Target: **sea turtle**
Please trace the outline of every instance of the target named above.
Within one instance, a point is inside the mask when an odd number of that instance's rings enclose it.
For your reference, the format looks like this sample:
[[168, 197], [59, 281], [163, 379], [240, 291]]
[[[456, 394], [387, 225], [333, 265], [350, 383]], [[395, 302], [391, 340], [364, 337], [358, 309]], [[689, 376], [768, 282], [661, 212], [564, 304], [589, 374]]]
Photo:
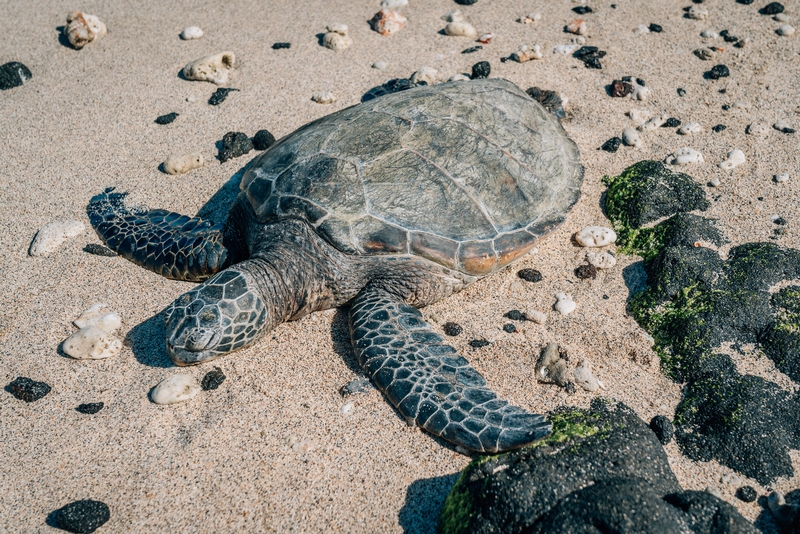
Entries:
[[165, 310], [167, 353], [178, 366], [208, 361], [253, 343], [284, 321], [298, 319], [309, 313], [350, 303], [349, 324], [356, 359], [376, 385], [408, 422], [473, 451], [494, 452], [515, 449], [548, 435], [552, 428], [545, 419], [499, 399], [479, 373], [424, 321], [417, 308], [436, 302], [527, 253], [538, 238], [560, 224], [579, 196], [583, 173], [576, 144], [568, 138], [559, 121], [508, 80], [486, 79], [419, 87], [379, 97], [318, 119], [285, 137], [250, 163], [224, 225], [161, 210], [125, 207], [125, 194], [108, 189], [91, 200], [87, 210], [92, 225], [107, 245], [128, 260], [169, 278], [205, 282], [180, 297]]

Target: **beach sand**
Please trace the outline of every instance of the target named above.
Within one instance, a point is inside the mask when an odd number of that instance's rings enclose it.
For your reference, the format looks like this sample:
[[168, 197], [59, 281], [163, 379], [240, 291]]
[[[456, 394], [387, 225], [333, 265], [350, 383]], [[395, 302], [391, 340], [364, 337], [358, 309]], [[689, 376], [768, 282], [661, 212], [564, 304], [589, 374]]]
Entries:
[[[763, 1], [746, 7], [731, 0], [707, 0], [708, 21], [685, 19], [686, 0], [589, 2], [595, 12], [580, 17], [571, 11], [576, 3], [485, 0], [463, 7], [449, 0], [414, 0], [399, 10], [410, 20], [396, 36], [383, 37], [366, 23], [379, 8], [377, 0], [192, 2], [135, 3], [42, 1], [5, 3], [0, 64], [20, 60], [34, 75], [22, 86], [0, 93], [0, 288], [0, 380], [4, 385], [20, 375], [47, 382], [53, 389], [44, 399], [27, 405], [4, 392], [0, 397], [0, 532], [48, 532], [47, 514], [74, 500], [89, 498], [108, 503], [112, 517], [100, 532], [433, 532], [446, 494], [469, 459], [448, 443], [408, 426], [377, 390], [343, 399], [338, 389], [362, 374], [350, 348], [345, 312], [333, 310], [282, 325], [256, 345], [215, 361], [228, 378], [220, 387], [179, 405], [155, 406], [147, 394], [160, 380], [177, 372], [165, 353], [161, 310], [193, 284], [166, 280], [123, 259], [88, 255], [82, 247], [98, 241], [84, 214], [89, 199], [110, 185], [131, 193], [131, 201], [183, 213], [222, 217], [244, 167], [255, 153], [219, 164], [216, 145], [229, 130], [253, 134], [264, 127], [280, 138], [312, 120], [359, 102], [367, 89], [430, 65], [445, 79], [487, 59], [493, 76], [552, 90], [569, 99], [564, 127], [580, 148], [586, 171], [581, 198], [564, 225], [542, 240], [534, 253], [422, 312], [438, 332], [446, 321], [457, 321], [465, 332], [451, 341], [501, 397], [539, 414], [566, 404], [586, 407], [598, 393], [629, 404], [646, 423], [656, 414], [673, 415], [683, 387], [663, 377], [649, 337], [626, 312], [626, 299], [646, 282], [639, 257], [619, 256], [617, 266], [586, 282], [573, 275], [587, 251], [570, 242], [573, 233], [588, 225], [610, 225], [601, 211], [602, 179], [642, 159], [661, 159], [685, 145], [703, 152], [706, 163], [684, 169], [703, 185], [717, 176], [722, 185], [707, 189], [713, 204], [708, 212], [734, 244], [770, 240], [773, 213], [788, 220], [788, 232], [776, 242], [784, 246], [800, 246], [800, 160], [796, 136], [772, 130], [763, 138], [745, 134], [747, 124], [785, 119], [800, 125], [800, 36], [780, 37], [773, 32], [781, 24], [757, 12]], [[59, 353], [59, 344], [75, 330], [70, 321], [95, 302], [105, 302], [122, 316], [125, 344], [120, 355], [104, 361], [75, 361]], [[574, 363], [587, 357], [606, 390], [568, 396], [559, 387], [536, 383], [533, 368], [543, 344], [562, 343]], [[666, 447], [671, 465], [685, 489], [715, 487], [751, 521], [765, 510], [758, 502], [746, 504], [733, 497], [738, 485], [751, 484], [762, 495], [768, 491], [749, 478], [727, 485], [719, 480], [733, 471], [714, 462], [690, 462], [673, 442]], [[624, 114], [633, 107], [704, 125], [704, 133], [684, 138], [668, 127], [645, 134], [642, 148], [621, 147], [614, 155], [596, 149], [634, 122]], [[238, 88], [219, 107], [206, 104], [214, 85], [177, 76], [187, 62], [225, 49], [236, 53], [238, 67], [227, 87]], [[109, 35], [79, 51], [60, 44], [58, 29], [75, 8], [98, 16], [108, 25]], [[88, 229], [48, 257], [28, 257], [30, 241], [44, 224], [60, 219], [82, 219]], [[552, 54], [552, 46], [572, 42], [563, 25], [584, 17], [590, 30], [586, 43], [607, 51], [602, 70], [589, 69], [573, 57]], [[480, 32], [494, 32], [494, 40], [474, 54], [460, 54], [475, 41], [441, 34], [443, 13], [459, 8]], [[646, 102], [607, 96], [604, 86], [626, 74], [642, 78], [653, 92]], [[209, 163], [186, 175], [168, 176], [158, 169], [167, 156], [200, 151]], [[348, 24], [354, 45], [339, 54], [320, 46], [317, 36], [333, 21]], [[752, 354], [739, 359], [741, 370], [765, 376], [793, 392], [798, 386], [776, 371], [768, 359]], [[512, 309], [547, 311], [547, 324], [520, 323], [521, 333], [503, 333], [504, 313]], [[544, 59], [523, 64], [499, 61], [523, 44], [542, 44]], [[704, 43], [699, 32], [708, 28], [752, 40], [741, 50], [719, 40]], [[578, 310], [566, 317], [552, 311], [555, 292], [572, 293]], [[732, 148], [743, 150], [748, 162], [730, 172], [716, 166]], [[716, 62], [700, 61], [691, 51], [704, 45], [726, 47]], [[521, 282], [515, 272], [524, 267], [539, 268], [545, 279], [535, 285]], [[728, 65], [731, 76], [713, 82], [702, 75], [717, 62]], [[203, 39], [182, 42], [177, 35], [190, 24], [205, 30]], [[94, 416], [76, 412], [77, 404], [103, 401], [106, 407]], [[338, 99], [332, 106], [311, 102], [312, 94], [330, 90]], [[634, 35], [636, 25], [661, 24], [664, 32]], [[473, 350], [467, 342], [483, 336], [496, 339], [489, 347]], [[785, 493], [800, 486], [798, 476], [773, 485]], [[800, 24], [800, 3], [787, 0], [787, 15]], [[543, 15], [533, 26], [515, 21], [533, 10]], [[212, 365], [179, 369], [200, 380]], [[171, 111], [181, 115], [164, 127], [152, 121]], [[772, 177], [789, 171], [791, 181], [777, 185]], [[272, 50], [277, 41], [292, 42], [290, 50]], [[387, 61], [386, 70], [370, 68], [375, 61]], [[793, 466], [800, 469], [800, 453], [793, 451]], [[726, 124], [726, 131], [711, 133], [714, 124]]]

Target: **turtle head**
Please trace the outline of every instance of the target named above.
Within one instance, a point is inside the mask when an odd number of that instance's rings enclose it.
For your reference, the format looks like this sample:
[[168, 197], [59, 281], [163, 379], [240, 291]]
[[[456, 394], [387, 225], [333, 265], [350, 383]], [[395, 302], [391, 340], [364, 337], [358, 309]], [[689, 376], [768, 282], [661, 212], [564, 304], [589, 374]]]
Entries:
[[234, 266], [217, 274], [196, 288], [182, 295], [165, 310], [166, 334], [166, 347], [170, 358], [177, 365], [184, 366], [208, 361], [248, 345], [257, 340], [265, 330], [267, 310], [260, 294], [251, 282], [250, 274]]

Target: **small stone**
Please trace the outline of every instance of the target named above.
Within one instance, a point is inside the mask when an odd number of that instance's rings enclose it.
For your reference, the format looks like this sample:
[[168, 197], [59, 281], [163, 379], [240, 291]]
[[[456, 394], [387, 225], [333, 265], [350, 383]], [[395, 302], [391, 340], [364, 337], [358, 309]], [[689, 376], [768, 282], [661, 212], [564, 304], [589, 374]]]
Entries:
[[353, 41], [351, 37], [347, 35], [348, 29], [346, 25], [342, 24], [332, 24], [327, 26], [327, 33], [323, 34], [322, 42], [323, 46], [335, 51], [342, 51], [348, 48], [352, 45]]
[[775, 15], [784, 12], [784, 6], [778, 2], [773, 2], [768, 4], [759, 11], [763, 15]]
[[595, 378], [591, 371], [589, 359], [583, 359], [578, 367], [573, 372], [574, 379], [576, 384], [589, 392], [596, 392], [600, 386], [600, 382]]
[[471, 5], [475, 4], [478, 0], [455, 0], [456, 3], [462, 5]]
[[561, 293], [557, 293], [556, 296], [557, 301], [554, 306], [554, 309], [558, 312], [563, 315], [567, 315], [573, 312], [576, 308], [576, 304], [573, 300], [572, 295]]
[[601, 252], [588, 252], [585, 260], [598, 269], [608, 269], [613, 268], [616, 264], [616, 257], [610, 252], [605, 251]]
[[615, 153], [619, 148], [622, 143], [622, 139], [619, 137], [613, 137], [605, 142], [600, 148], [606, 152]]
[[203, 378], [201, 382], [201, 389], [205, 391], [217, 389], [225, 380], [226, 376], [219, 367], [214, 367], [214, 369], [206, 374]]
[[700, 133], [703, 131], [703, 127], [699, 123], [691, 122], [681, 127], [678, 131], [681, 135], [691, 135]]
[[704, 159], [701, 153], [693, 149], [685, 147], [675, 151], [665, 159], [665, 163], [672, 165], [679, 165], [690, 164], [703, 163]]
[[576, 393], [576, 389], [575, 385], [572, 381], [568, 381], [564, 387], [565, 391], [568, 395], [573, 395]]
[[541, 50], [541, 46], [539, 44], [535, 44], [530, 47], [527, 45], [523, 45], [515, 52], [511, 54], [510, 58], [515, 61], [522, 63], [532, 60], [538, 60], [543, 58], [543, 54]]
[[780, 120], [773, 124], [773, 128], [783, 133], [795, 133], [795, 130], [788, 121], [784, 120]]
[[230, 93], [235, 91], [239, 91], [239, 89], [231, 88], [218, 88], [212, 95], [209, 99], [208, 103], [215, 106], [220, 104], [225, 101]]
[[610, 95], [613, 97], [623, 97], [627, 96], [633, 92], [633, 87], [630, 83], [624, 82], [620, 80], [614, 80], [610, 87]]
[[443, 332], [447, 335], [453, 337], [460, 335], [463, 331], [463, 327], [457, 323], [453, 322], [446, 322], [443, 326]]
[[341, 23], [333, 23], [326, 26], [326, 31], [330, 33], [336, 33], [343, 36], [348, 34], [349, 30], [348, 25]]
[[547, 315], [543, 312], [535, 310], [528, 310], [524, 312], [525, 319], [534, 323], [542, 325], [546, 323]]
[[51, 387], [47, 383], [35, 381], [26, 377], [18, 377], [8, 384], [5, 389], [16, 398], [28, 403], [37, 401], [44, 397], [51, 391]]
[[622, 140], [627, 146], [631, 146], [635, 148], [639, 148], [642, 144], [642, 141], [640, 136], [636, 129], [628, 127], [624, 129], [622, 133]]
[[726, 125], [722, 124], [718, 124], [713, 127], [712, 126], [712, 131], [716, 133], [718, 133], [724, 131], [727, 127]]
[[388, 67], [388, 63], [384, 61], [380, 61], [372, 64], [372, 68], [379, 70], [383, 70], [387, 68]]
[[665, 127], [672, 128], [677, 127], [681, 125], [681, 121], [676, 118], [671, 117], [666, 120], [661, 126], [661, 127]]
[[345, 414], [349, 413], [354, 407], [354, 403], [350, 402], [342, 406], [341, 410], [340, 408], [340, 413]]
[[677, 91], [678, 96], [681, 97], [685, 96], [686, 94], [686, 93], [685, 89], [681, 88], [678, 88]]
[[225, 51], [198, 59], [187, 64], [182, 70], [182, 74], [187, 80], [202, 81], [207, 81], [219, 85], [225, 84], [228, 80], [231, 72], [235, 64], [235, 56], [233, 52]]
[[542, 280], [543, 278], [541, 272], [535, 269], [525, 268], [517, 272], [518, 277], [525, 281], [534, 283]]
[[582, 280], [589, 279], [596, 279], [597, 273], [597, 268], [591, 264], [586, 265], [582, 265], [576, 268], [575, 273], [576, 277]]
[[438, 71], [431, 67], [425, 66], [421, 66], [417, 71], [413, 73], [409, 81], [414, 84], [418, 84], [422, 82], [426, 83], [428, 85], [432, 85], [436, 83], [438, 79]]
[[458, 81], [469, 81], [472, 79], [468, 76], [460, 73], [452, 76], [447, 80], [451, 82]]
[[663, 30], [662, 26], [653, 23], [649, 25], [649, 30], [652, 32], [657, 33], [661, 33]]
[[632, 87], [631, 97], [636, 100], [644, 101], [648, 99], [650, 92], [649, 88], [645, 87], [645, 82], [640, 78], [635, 78], [630, 76], [626, 76], [622, 78], [623, 82], [629, 83]]
[[673, 439], [674, 433], [674, 428], [672, 423], [666, 416], [658, 415], [651, 419], [649, 427], [654, 433], [662, 445], [667, 445]]
[[650, 33], [650, 30], [648, 26], [641, 24], [640, 24], [633, 30], [634, 34], [639, 35]]
[[99, 402], [95, 403], [87, 403], [81, 404], [76, 407], [76, 411], [85, 414], [90, 415], [98, 413], [104, 406], [104, 402]]
[[576, 44], [560, 44], [553, 47], [553, 53], [558, 54], [571, 54], [580, 48], [580, 45]]
[[687, 11], [687, 17], [696, 20], [706, 20], [708, 16], [708, 11], [699, 7], [695, 5], [690, 7]]
[[544, 347], [535, 367], [535, 374], [538, 382], [547, 383], [554, 383], [561, 387], [565, 387], [569, 380], [568, 365], [566, 361], [561, 358], [559, 347], [557, 343], [550, 343]]
[[637, 129], [642, 132], [651, 131], [655, 130], [665, 124], [667, 119], [664, 115], [658, 115], [653, 117], [643, 124], [638, 127]]
[[183, 40], [193, 40], [203, 38], [204, 34], [203, 30], [199, 27], [195, 26], [190, 26], [185, 28], [184, 28], [180, 34], [180, 38]]
[[23, 85], [24, 82], [32, 78], [32, 74], [28, 67], [19, 62], [10, 62], [0, 66], [0, 90], [6, 90]]
[[451, 22], [446, 25], [444, 29], [445, 34], [451, 36], [458, 36], [476, 39], [477, 35], [477, 31], [472, 25], [467, 22], [461, 21], [457, 21], [455, 22]]
[[73, 220], [63, 220], [49, 223], [39, 230], [33, 240], [29, 248], [28, 254], [31, 256], [46, 256], [53, 252], [65, 242], [71, 238], [76, 237], [85, 231], [85, 225], [81, 221]]
[[468, 54], [476, 52], [483, 49], [483, 46], [479, 45], [475, 46], [462, 50], [461, 54]]
[[705, 60], [709, 61], [715, 59], [717, 56], [717, 52], [711, 48], [706, 47], [698, 49], [693, 51], [694, 55], [701, 59], [701, 60]]
[[340, 389], [340, 394], [343, 396], [348, 396], [368, 392], [375, 388], [374, 387], [368, 378], [361, 377], [351, 381]]
[[758, 495], [756, 491], [753, 487], [749, 486], [745, 486], [738, 488], [735, 495], [739, 499], [744, 502], [750, 503], [755, 501], [757, 499]]
[[789, 173], [783, 172], [785, 173], [781, 173], [774, 176], [774, 180], [778, 183], [783, 183], [788, 182], [789, 178]]
[[272, 133], [265, 129], [258, 131], [254, 136], [252, 140], [254, 148], [257, 150], [265, 150], [271, 147], [276, 141], [275, 137]]
[[541, 14], [537, 12], [538, 13], [532, 13], [523, 16], [518, 19], [518, 22], [525, 24], [532, 24], [541, 19], [542, 18]]
[[106, 257], [116, 257], [117, 253], [106, 247], [102, 245], [98, 244], [91, 243], [86, 245], [83, 250], [88, 253], [95, 255]]
[[744, 153], [740, 150], [733, 150], [728, 152], [727, 159], [722, 162], [718, 164], [718, 167], [724, 170], [731, 170], [736, 167], [740, 165], [745, 163], [746, 159]]
[[475, 339], [477, 340], [470, 340], [469, 345], [474, 349], [476, 349], [483, 348], [491, 344], [489, 341], [485, 340], [481, 340]]
[[96, 303], [82, 313], [80, 317], [73, 321], [73, 324], [80, 329], [89, 326], [95, 326], [108, 333], [113, 333], [121, 327], [121, 318], [116, 312], [108, 311], [108, 305], [103, 303]]
[[396, 12], [385, 8], [377, 12], [370, 21], [373, 30], [382, 35], [387, 36], [393, 35], [399, 31], [407, 20], [407, 18]]
[[779, 13], [774, 16], [773, 19], [774, 20], [778, 22], [789, 22], [791, 19], [791, 17], [785, 13]]
[[291, 47], [291, 43], [287, 42], [277, 42], [272, 45], [272, 49], [276, 50], [285, 49], [290, 49]]
[[747, 37], [745, 37], [740, 39], [736, 42], [734, 46], [738, 48], [743, 48], [750, 44], [751, 43], [751, 39]]
[[763, 137], [767, 136], [769, 133], [769, 129], [766, 124], [760, 123], [752, 123], [747, 126], [746, 131], [747, 134]]
[[710, 180], [708, 185], [712, 187], [718, 187], [721, 185], [721, 181], [716, 177], [715, 177]]
[[593, 12], [592, 8], [588, 6], [577, 6], [573, 8], [572, 7], [572, 11], [580, 15], [582, 15]]
[[775, 215], [772, 218], [772, 220], [773, 224], [780, 225], [786, 225], [787, 221], [782, 217]]
[[219, 152], [218, 158], [223, 163], [231, 159], [236, 158], [248, 153], [255, 148], [253, 143], [246, 134], [239, 132], [227, 132], [222, 139], [222, 146]]
[[713, 67], [707, 74], [709, 78], [713, 80], [717, 80], [724, 77], [728, 77], [730, 74], [728, 67], [722, 64], [720, 64]]
[[711, 39], [716, 40], [719, 36], [716, 32], [707, 29], [701, 32], [700, 36], [705, 39]]
[[602, 69], [602, 66], [599, 60], [606, 56], [607, 53], [593, 46], [582, 46], [572, 55], [577, 59], [581, 60], [584, 64], [586, 68]]
[[481, 79], [488, 78], [490, 74], [491, 70], [490, 63], [487, 61], [482, 61], [473, 65], [472, 70], [472, 79]]
[[90, 534], [94, 532], [103, 525], [110, 519], [110, 511], [108, 506], [104, 502], [85, 499], [72, 502], [57, 510], [53, 514], [53, 521], [58, 528], [77, 534]]
[[173, 175], [182, 174], [194, 169], [201, 168], [204, 163], [204, 159], [201, 153], [194, 153], [192, 154], [178, 155], [172, 154], [164, 161], [163, 168], [166, 173]]
[[575, 234], [575, 239], [578, 244], [583, 247], [602, 247], [614, 243], [617, 237], [615, 231], [609, 228], [598, 226], [590, 226], [583, 229]]
[[489, 44], [494, 37], [494, 33], [485, 33], [480, 35], [477, 39], [477, 41], [483, 44]]
[[521, 321], [525, 320], [525, 316], [524, 315], [521, 311], [517, 310], [511, 310], [505, 314], [503, 316], [507, 318], [516, 321]]
[[507, 333], [516, 333], [517, 331], [516, 327], [513, 323], [508, 323], [503, 326], [503, 330]]
[[800, 505], [796, 504], [787, 504], [783, 495], [777, 491], [773, 491], [767, 498], [767, 506], [775, 519], [775, 521], [780, 528], [795, 530], [793, 527], [797, 525], [800, 521]]
[[164, 125], [169, 124], [175, 121], [179, 114], [175, 112], [172, 112], [167, 114], [157, 117], [154, 122], [160, 125]]
[[440, 17], [440, 18], [446, 22], [463, 22], [464, 18], [460, 10], [453, 10]]
[[191, 376], [186, 374], [175, 374], [161, 381], [151, 392], [151, 399], [154, 403], [163, 405], [181, 402], [191, 399], [200, 392], [200, 388]]
[[122, 342], [109, 333], [96, 326], [91, 325], [82, 328], [67, 338], [62, 344], [62, 349], [64, 353], [73, 358], [81, 360], [88, 359], [94, 360], [110, 358], [116, 355], [122, 350]]
[[67, 24], [64, 28], [64, 34], [70, 44], [76, 49], [81, 49], [92, 41], [99, 39], [106, 35], [107, 29], [104, 23], [95, 15], [91, 15], [76, 11], [72, 11], [67, 17]]
[[586, 22], [582, 19], [576, 19], [568, 23], [565, 27], [565, 31], [573, 34], [582, 36], [588, 34], [588, 28]]

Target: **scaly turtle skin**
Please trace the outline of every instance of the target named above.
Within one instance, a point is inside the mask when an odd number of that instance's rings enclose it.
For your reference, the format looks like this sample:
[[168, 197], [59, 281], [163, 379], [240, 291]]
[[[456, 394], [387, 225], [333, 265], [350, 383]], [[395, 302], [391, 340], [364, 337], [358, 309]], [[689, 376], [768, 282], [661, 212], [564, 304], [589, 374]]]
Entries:
[[424, 322], [417, 308], [436, 302], [527, 253], [538, 238], [560, 224], [579, 196], [583, 172], [576, 145], [567, 137], [559, 122], [516, 86], [504, 80], [486, 79], [419, 87], [379, 97], [312, 122], [289, 135], [251, 162], [224, 225], [159, 210], [130, 209], [123, 203], [125, 195], [108, 190], [92, 199], [87, 209], [91, 223], [108, 246], [131, 261], [170, 278], [205, 282], [177, 299], [165, 312], [168, 354], [178, 366], [210, 360], [251, 344], [282, 322], [350, 302], [350, 330], [356, 357], [372, 380], [407, 420], [445, 439], [477, 452], [513, 450], [547, 435], [552, 430], [544, 418], [498, 399], [477, 371]]

